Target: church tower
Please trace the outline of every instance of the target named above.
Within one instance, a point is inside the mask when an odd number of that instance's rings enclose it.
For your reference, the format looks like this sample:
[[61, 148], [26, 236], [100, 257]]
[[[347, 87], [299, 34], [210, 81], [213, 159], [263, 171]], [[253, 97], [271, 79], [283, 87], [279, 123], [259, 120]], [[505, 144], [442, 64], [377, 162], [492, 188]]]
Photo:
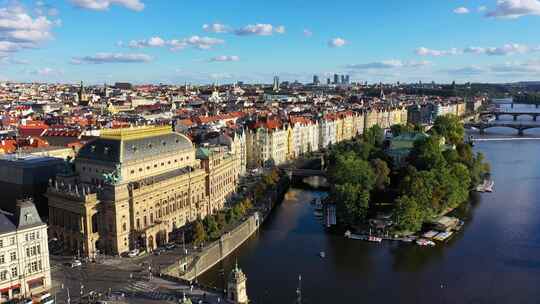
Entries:
[[246, 285], [247, 278], [240, 268], [239, 268], [237, 262], [235, 267], [232, 271], [229, 278], [227, 289], [227, 299], [229, 303], [240, 304], [246, 304], [249, 302], [247, 294]]
[[86, 94], [83, 83], [81, 80], [80, 85], [80, 86], [78, 94], [79, 100], [79, 104], [84, 105], [88, 105], [88, 97]]

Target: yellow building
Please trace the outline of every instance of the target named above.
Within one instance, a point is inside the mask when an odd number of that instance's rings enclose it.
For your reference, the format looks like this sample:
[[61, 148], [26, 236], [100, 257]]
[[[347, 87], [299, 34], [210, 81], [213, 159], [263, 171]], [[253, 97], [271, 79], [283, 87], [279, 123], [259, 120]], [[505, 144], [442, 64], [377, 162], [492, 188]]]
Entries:
[[[65, 170], [48, 189], [50, 236], [63, 241], [66, 251], [78, 252], [85, 256], [93, 257], [96, 253], [121, 254], [136, 248], [152, 250], [158, 246], [168, 242], [178, 228], [198, 218], [202, 218], [223, 206], [225, 194], [234, 191], [236, 178], [228, 178], [235, 173], [235, 160], [222, 151], [207, 154], [202, 160], [196, 158], [196, 149], [186, 136], [172, 132], [169, 126], [121, 129], [102, 132], [100, 137], [81, 148], [74, 161], [74, 170]], [[219, 188], [215, 189], [215, 183], [219, 183]]]

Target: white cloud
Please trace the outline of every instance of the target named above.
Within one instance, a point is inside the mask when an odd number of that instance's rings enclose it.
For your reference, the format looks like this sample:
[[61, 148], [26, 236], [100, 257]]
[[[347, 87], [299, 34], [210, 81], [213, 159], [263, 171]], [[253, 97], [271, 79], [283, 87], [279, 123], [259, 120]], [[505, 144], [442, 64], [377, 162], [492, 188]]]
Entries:
[[53, 38], [52, 29], [61, 23], [59, 20], [55, 21], [50, 19], [46, 16], [34, 16], [23, 7], [15, 1], [4, 7], [0, 7], [0, 52], [15, 52], [23, 49], [36, 48], [42, 43]]
[[276, 33], [283, 34], [285, 31], [285, 27], [282, 25], [278, 26], [274, 26], [271, 24], [265, 24], [259, 23], [257, 24], [251, 24], [247, 25], [242, 28], [238, 29], [235, 30], [235, 34], [241, 36], [253, 35], [266, 36], [273, 35], [271, 34]]
[[478, 66], [469, 66], [465, 67], [452, 69], [446, 70], [447, 73], [454, 75], [469, 75], [467, 76], [481, 74], [487, 71], [487, 70]]
[[[153, 37], [149, 39], [137, 40], [132, 40], [127, 43], [127, 47], [135, 49], [150, 47], [169, 47], [173, 51], [184, 49], [191, 46], [195, 48], [207, 50], [217, 45], [224, 44], [225, 40], [208, 37], [192, 36], [187, 38], [181, 39], [177, 39], [165, 40], [160, 37]], [[116, 44], [119, 46], [124, 46], [124, 43], [121, 41]]]
[[228, 26], [223, 24], [218, 23], [215, 23], [211, 24], [204, 24], [202, 27], [204, 31], [212, 33], [227, 33], [232, 29]]
[[431, 65], [431, 62], [427, 61], [404, 61], [393, 59], [392, 60], [388, 60], [359, 64], [350, 64], [345, 67], [352, 70], [375, 70], [386, 69], [407, 68], [417, 68]]
[[465, 53], [484, 54], [495, 56], [500, 56], [516, 54], [520, 54], [527, 53], [534, 50], [525, 45], [517, 44], [506, 44], [501, 47], [469, 47], [463, 50]]
[[470, 13], [470, 10], [468, 8], [464, 7], [459, 7], [457, 8], [452, 11], [456, 14], [466, 14]]
[[71, 63], [74, 64], [78, 64], [89, 63], [93, 64], [116, 63], [140, 63], [149, 62], [153, 60], [153, 58], [146, 54], [135, 54], [113, 53], [98, 53], [92, 56], [76, 57], [72, 58]]
[[30, 61], [23, 59], [12, 58], [5, 56], [7, 55], [2, 55], [0, 52], [0, 63], [8, 64], [25, 65], [29, 64], [30, 62]]
[[478, 12], [483, 12], [487, 11], [487, 6], [479, 6], [477, 9]]
[[453, 48], [449, 50], [437, 50], [431, 49], [424, 47], [420, 47], [415, 50], [415, 53], [420, 56], [432, 56], [436, 57], [453, 55], [457, 55], [462, 53], [462, 52], [455, 48]]
[[309, 37], [310, 37], [314, 34], [313, 33], [312, 31], [308, 29], [304, 29], [303, 32], [304, 36]]
[[497, 0], [496, 7], [494, 10], [490, 11], [486, 14], [487, 17], [506, 18], [515, 19], [523, 16], [532, 15], [540, 15], [540, 0]]
[[502, 56], [507, 55], [522, 54], [540, 51], [540, 47], [532, 47], [525, 45], [514, 43], [509, 43], [499, 47], [483, 47], [471, 46], [464, 49], [458, 49], [454, 48], [449, 50], [437, 50], [421, 47], [415, 50], [415, 53], [420, 56], [432, 56], [436, 57], [443, 56], [456, 55], [460, 55], [465, 53], [474, 54], [483, 54], [493, 56]]
[[341, 47], [347, 44], [348, 43], [345, 39], [338, 37], [332, 39], [328, 42], [328, 46], [331, 47]]
[[44, 68], [39, 68], [31, 72], [33, 74], [41, 76], [59, 76], [64, 74], [65, 73], [61, 70], [54, 69], [52, 68], [46, 67]]
[[211, 62], [230, 62], [239, 61], [240, 59], [240, 57], [235, 55], [229, 56], [223, 55], [225, 56], [218, 56], [214, 57], [209, 60]]
[[100, 11], [107, 10], [113, 5], [117, 5], [122, 6], [131, 10], [138, 11], [142, 11], [146, 5], [139, 0], [70, 0], [71, 3], [77, 7], [87, 9]]

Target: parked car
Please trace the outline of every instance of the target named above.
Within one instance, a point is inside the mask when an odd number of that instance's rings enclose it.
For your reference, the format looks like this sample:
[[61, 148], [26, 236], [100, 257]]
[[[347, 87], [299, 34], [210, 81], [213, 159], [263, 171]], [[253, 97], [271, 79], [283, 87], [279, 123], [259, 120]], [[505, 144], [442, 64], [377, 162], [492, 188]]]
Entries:
[[128, 252], [128, 257], [136, 257], [138, 256], [140, 252], [139, 249], [135, 249]]
[[176, 244], [172, 243], [168, 243], [170, 244], [166, 244], [165, 247], [167, 250], [171, 250], [175, 248], [176, 248]]
[[70, 267], [73, 268], [79, 267], [82, 266], [82, 262], [80, 260], [76, 259], [74, 260], [70, 263]]

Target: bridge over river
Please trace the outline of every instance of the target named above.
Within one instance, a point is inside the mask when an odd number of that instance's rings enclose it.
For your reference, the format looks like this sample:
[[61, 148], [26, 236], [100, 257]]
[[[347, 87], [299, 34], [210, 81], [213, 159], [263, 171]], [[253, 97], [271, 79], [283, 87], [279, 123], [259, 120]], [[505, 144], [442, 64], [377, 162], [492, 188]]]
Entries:
[[540, 116], [540, 112], [535, 112], [515, 111], [484, 111], [479, 114], [479, 117], [488, 116], [488, 115], [495, 116], [495, 120], [499, 120], [501, 116], [512, 116], [514, 121], [517, 121], [518, 117], [523, 116], [529, 116], [534, 120], [532, 121], [537, 121], [537, 117]]
[[517, 130], [519, 136], [524, 136], [524, 131], [529, 129], [540, 128], [540, 124], [526, 123], [500, 123], [480, 122], [473, 122], [464, 124], [465, 128], [470, 129], [478, 129], [481, 134], [485, 134], [485, 130], [491, 128], [500, 127], [507, 128], [511, 128]]

